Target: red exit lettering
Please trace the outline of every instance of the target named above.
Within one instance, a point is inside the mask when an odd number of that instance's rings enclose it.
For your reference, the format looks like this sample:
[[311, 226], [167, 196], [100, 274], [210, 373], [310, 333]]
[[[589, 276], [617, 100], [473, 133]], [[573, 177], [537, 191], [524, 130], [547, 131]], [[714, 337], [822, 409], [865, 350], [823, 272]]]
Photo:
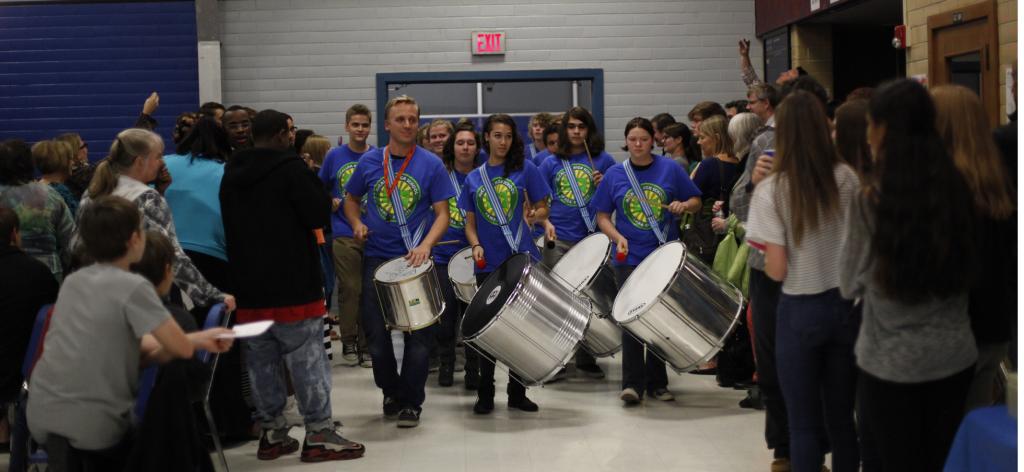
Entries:
[[477, 35], [477, 51], [482, 52], [495, 52], [501, 50], [501, 33], [481, 33]]

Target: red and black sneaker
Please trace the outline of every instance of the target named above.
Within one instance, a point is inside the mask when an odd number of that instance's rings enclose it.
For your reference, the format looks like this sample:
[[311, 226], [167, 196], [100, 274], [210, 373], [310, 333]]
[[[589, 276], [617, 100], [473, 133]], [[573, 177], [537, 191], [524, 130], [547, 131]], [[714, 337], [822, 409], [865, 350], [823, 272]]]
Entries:
[[356, 459], [362, 457], [366, 451], [364, 445], [345, 439], [332, 428], [323, 430], [313, 433], [307, 433], [304, 441], [300, 461], [305, 462], [318, 462]]
[[297, 451], [299, 447], [298, 441], [288, 435], [289, 428], [284, 429], [270, 430], [263, 430], [260, 440], [257, 456], [258, 460], [273, 460], [279, 458], [280, 456], [293, 453]]

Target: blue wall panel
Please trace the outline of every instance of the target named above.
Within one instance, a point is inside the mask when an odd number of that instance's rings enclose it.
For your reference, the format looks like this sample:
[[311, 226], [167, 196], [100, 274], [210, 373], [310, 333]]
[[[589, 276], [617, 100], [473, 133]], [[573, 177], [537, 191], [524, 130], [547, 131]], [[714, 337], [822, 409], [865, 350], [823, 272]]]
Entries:
[[160, 92], [160, 107], [155, 116], [159, 123], [157, 130], [171, 147], [170, 133], [178, 113], [198, 110], [198, 74], [195, 8], [192, 1], [81, 4], [43, 4], [0, 7], [0, 139], [19, 138], [32, 142], [50, 138], [64, 132], [78, 132], [89, 145], [91, 161], [104, 157], [116, 133], [134, 123], [145, 100], [152, 91]]

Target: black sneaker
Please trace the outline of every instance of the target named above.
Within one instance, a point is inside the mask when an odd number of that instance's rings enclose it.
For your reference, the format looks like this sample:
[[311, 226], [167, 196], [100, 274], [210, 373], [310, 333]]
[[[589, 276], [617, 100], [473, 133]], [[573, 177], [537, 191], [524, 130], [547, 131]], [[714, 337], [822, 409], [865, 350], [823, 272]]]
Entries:
[[454, 364], [442, 363], [439, 370], [438, 379], [438, 385], [442, 387], [451, 387], [454, 383]]
[[398, 416], [397, 427], [402, 428], [412, 428], [419, 425], [421, 409], [410, 407], [402, 408]]
[[539, 406], [535, 403], [525, 396], [517, 399], [510, 398], [507, 406], [511, 409], [518, 409], [525, 412], [536, 412], [539, 410]]
[[473, 408], [474, 414], [483, 415], [489, 414], [493, 411], [494, 407], [494, 403], [493, 396], [489, 398], [478, 398], [478, 399]]
[[288, 435], [289, 428], [284, 428], [275, 430], [267, 429], [263, 430], [258, 447], [257, 456], [258, 460], [273, 460], [283, 455], [294, 453], [298, 450], [299, 446], [298, 441]]
[[590, 378], [597, 379], [601, 379], [605, 378], [605, 374], [603, 370], [596, 364], [585, 365], [581, 365], [577, 364], [576, 369], [581, 372], [586, 376]]
[[355, 459], [363, 456], [365, 449], [364, 445], [345, 439], [333, 429], [326, 429], [313, 433], [307, 433], [305, 439], [300, 459], [303, 462], [318, 462]]
[[394, 419], [399, 416], [400, 412], [402, 409], [400, 405], [396, 399], [389, 397], [385, 396], [383, 402], [383, 413], [385, 418], [390, 419]]

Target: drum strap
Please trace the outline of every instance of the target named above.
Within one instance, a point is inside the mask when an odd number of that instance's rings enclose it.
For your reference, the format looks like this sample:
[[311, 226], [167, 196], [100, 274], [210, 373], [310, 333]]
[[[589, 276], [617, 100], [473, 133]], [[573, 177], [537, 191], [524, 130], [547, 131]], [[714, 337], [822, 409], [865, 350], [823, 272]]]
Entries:
[[[451, 182], [455, 191], [455, 197], [458, 206], [458, 202], [461, 198], [461, 187], [458, 183], [454, 170], [449, 170], [448, 174]], [[457, 210], [462, 217], [462, 221], [465, 221], [465, 210], [457, 206]]]
[[486, 171], [486, 165], [482, 165], [478, 169], [482, 182], [482, 187], [489, 202], [496, 215], [497, 220], [506, 240], [510, 247], [513, 253], [518, 253], [522, 232], [522, 222], [518, 223], [515, 236], [513, 236], [507, 219], [500, 201], [495, 191], [492, 183]]
[[641, 187], [629, 160], [627, 159], [623, 164], [626, 176], [637, 199], [652, 231], [657, 238], [660, 244], [665, 244], [667, 240], [665, 234], [668, 230], [664, 231], [659, 227], [659, 223], [654, 216], [653, 211], [648, 202], [646, 196]]
[[594, 219], [591, 217], [587, 208], [587, 204], [584, 198], [581, 190], [575, 177], [574, 171], [568, 159], [559, 159], [570, 185], [576, 204], [583, 219], [588, 229], [589, 233], [594, 233], [596, 228]]
[[[411, 251], [419, 244], [422, 239], [426, 222], [426, 218], [423, 219], [413, 235], [410, 232], [407, 217], [401, 197], [401, 191], [390, 191], [398, 188], [400, 183], [398, 180], [411, 159], [415, 149], [406, 157], [399, 174], [398, 179], [390, 164], [390, 155], [387, 145], [384, 150], [384, 158], [383, 165], [386, 175], [385, 184], [398, 222], [404, 245], [406, 246], [407, 251]], [[390, 186], [387, 182], [391, 182]]]

